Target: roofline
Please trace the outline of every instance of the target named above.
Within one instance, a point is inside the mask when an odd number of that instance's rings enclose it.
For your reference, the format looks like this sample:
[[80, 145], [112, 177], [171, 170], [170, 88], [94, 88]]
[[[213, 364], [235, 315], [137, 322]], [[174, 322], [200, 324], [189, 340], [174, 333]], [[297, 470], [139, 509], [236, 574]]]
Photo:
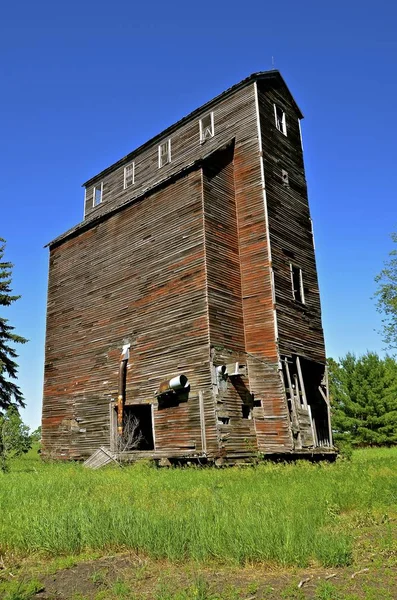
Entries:
[[268, 71], [256, 72], [224, 91], [214, 98], [199, 107], [169, 127], [147, 141], [136, 149], [131, 152], [82, 184], [82, 187], [86, 187], [107, 175], [116, 169], [131, 161], [134, 157], [153, 144], [163, 138], [168, 136], [183, 124], [196, 116], [201, 112], [210, 108], [221, 100], [231, 95], [242, 88], [258, 80], [273, 79], [279, 79], [285, 87], [290, 95], [293, 103], [298, 113], [300, 120], [304, 117], [301, 111], [281, 74], [277, 69]]
[[[208, 158], [214, 151], [210, 151], [209, 153], [197, 159], [186, 165], [180, 170], [155, 183], [150, 187], [141, 192], [139, 195], [128, 199], [121, 204], [110, 208], [110, 210], [95, 216], [91, 219], [79, 223], [62, 234], [61, 234], [45, 245], [44, 248], [49, 247], [51, 249], [60, 245], [64, 242], [96, 226], [106, 220], [111, 216], [123, 210], [133, 204], [140, 202], [150, 195], [165, 187], [171, 183], [200, 168]], [[233, 137], [215, 151], [225, 150], [235, 143], [235, 138]]]

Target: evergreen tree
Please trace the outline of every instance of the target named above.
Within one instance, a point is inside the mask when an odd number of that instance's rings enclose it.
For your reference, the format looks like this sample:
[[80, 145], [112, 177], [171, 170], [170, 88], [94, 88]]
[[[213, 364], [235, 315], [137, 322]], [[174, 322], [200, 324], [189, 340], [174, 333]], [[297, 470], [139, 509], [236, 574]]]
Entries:
[[337, 362], [329, 358], [330, 391], [332, 410], [332, 422], [336, 440], [345, 440], [357, 445], [389, 445], [397, 443], [397, 364], [395, 360], [388, 356], [382, 360], [375, 352], [369, 352], [358, 358], [351, 352]]
[[[18, 386], [10, 380], [16, 378], [18, 366], [14, 359], [18, 357], [12, 344], [19, 343], [26, 343], [26, 339], [14, 333], [14, 329], [2, 315], [0, 315], [0, 414], [10, 406], [14, 404], [18, 406], [24, 407], [23, 395]], [[0, 308], [9, 306], [21, 296], [11, 295], [11, 280], [12, 264], [8, 262], [1, 262], [4, 254], [5, 244], [5, 240], [0, 237]]]

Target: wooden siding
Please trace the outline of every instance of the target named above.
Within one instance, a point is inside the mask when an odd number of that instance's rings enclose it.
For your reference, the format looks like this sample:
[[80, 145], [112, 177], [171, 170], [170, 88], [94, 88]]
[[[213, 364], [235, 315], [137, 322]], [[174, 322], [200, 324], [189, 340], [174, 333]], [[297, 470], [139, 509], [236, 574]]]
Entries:
[[[170, 137], [165, 133], [131, 158], [135, 163], [135, 184], [124, 191], [124, 163], [107, 171], [103, 178], [93, 178], [87, 188], [86, 220], [50, 244], [50, 256], [43, 421], [43, 444], [45, 454], [68, 458], [84, 458], [102, 445], [109, 445], [121, 345], [131, 343], [127, 377], [127, 404], [148, 403], [153, 405], [155, 456], [247, 457], [256, 452], [285, 453], [294, 451], [291, 421], [279, 357], [296, 353], [321, 363], [324, 359], [320, 306], [298, 121], [300, 115], [285, 85], [276, 76], [271, 85], [253, 81], [186, 121], [170, 135], [172, 163], [158, 169], [158, 144]], [[176, 406], [159, 407], [154, 394], [160, 382], [180, 373], [187, 375], [191, 386], [188, 400]], [[306, 305], [293, 301], [289, 266], [290, 262], [303, 269]], [[213, 110], [215, 136], [200, 145], [199, 118]], [[237, 362], [244, 366], [241, 373], [222, 382], [216, 377], [215, 366]], [[273, 102], [286, 111], [287, 138], [275, 128]], [[92, 185], [103, 180], [103, 203], [92, 210]], [[281, 185], [282, 168], [288, 172], [289, 187]], [[243, 406], [253, 408], [248, 420]]]
[[206, 109], [191, 121], [184, 124], [171, 135], [171, 150], [172, 162], [161, 168], [158, 167], [158, 144], [167, 140], [167, 136], [145, 149], [134, 158], [135, 168], [135, 184], [124, 190], [124, 166], [120, 166], [98, 181], [103, 181], [103, 202], [93, 209], [92, 200], [94, 183], [87, 187], [86, 195], [85, 216], [86, 221], [95, 218], [113, 208], [140, 196], [160, 183], [168, 179], [196, 161], [204, 158], [231, 141], [234, 137], [239, 137], [247, 131], [247, 127], [251, 121], [249, 115], [252, 115], [253, 105], [253, 83], [246, 88], [239, 90], [231, 96], [221, 101], [212, 109], [214, 113], [214, 137], [200, 144], [199, 119], [208, 113]]
[[[207, 401], [213, 402], [210, 387], [208, 323], [205, 284], [202, 201], [202, 177], [200, 170], [182, 178], [165, 190], [129, 207], [93, 228], [51, 250], [48, 304], [43, 423], [43, 451], [60, 456], [78, 458], [89, 454], [101, 445], [109, 445], [109, 403], [117, 384], [120, 350], [123, 343], [131, 343], [127, 380], [127, 403], [154, 402], [154, 393], [162, 380], [182, 372], [190, 378], [191, 390], [188, 402], [177, 407], [154, 411], [156, 447], [200, 448], [201, 440], [198, 393], [201, 388], [208, 388]], [[208, 443], [211, 449], [211, 438], [217, 444], [215, 432], [211, 435], [209, 422]]]
[[210, 340], [212, 345], [222, 346], [238, 352], [243, 352], [245, 348], [241, 287], [241, 280], [234, 181], [233, 153], [234, 145], [224, 151], [214, 153], [204, 165], [204, 182], [203, 189], [205, 229], [205, 242]]
[[[318, 284], [307, 191], [299, 126], [299, 116], [284, 87], [280, 84], [274, 84], [271, 88], [264, 82], [258, 82], [259, 103], [270, 237], [274, 275], [279, 343], [279, 350], [282, 355], [298, 354], [318, 362], [325, 362], [325, 354]], [[302, 269], [305, 304], [293, 300], [290, 267], [291, 263]], [[286, 113], [287, 137], [275, 127], [274, 103]], [[283, 185], [282, 176], [283, 169], [288, 172], [289, 185]]]
[[[234, 453], [241, 457], [250, 454], [257, 449], [254, 421], [243, 418], [242, 404], [250, 405], [251, 395], [249, 390], [248, 377], [235, 377], [221, 381], [219, 387], [216, 366], [239, 361], [246, 365], [239, 248], [239, 242], [235, 194], [234, 143], [228, 149], [214, 153], [205, 163], [203, 171], [204, 177], [203, 196], [205, 227], [205, 242], [210, 342], [213, 349], [212, 362], [215, 407], [218, 421], [218, 436], [221, 456], [230, 456]], [[228, 424], [221, 424], [220, 418], [228, 418]]]
[[261, 176], [261, 155], [258, 141], [259, 135], [256, 106], [256, 91], [253, 85], [254, 108], [251, 124], [252, 132], [247, 131], [245, 139], [241, 139], [236, 143], [234, 157], [235, 185], [240, 253], [244, 327], [250, 390], [256, 401], [261, 401], [261, 406], [254, 409], [255, 425], [259, 450], [265, 452], [278, 452], [291, 450], [292, 446], [288, 413], [283, 385], [278, 370], [278, 351], [275, 331], [270, 258], [267, 236], [267, 218], [263, 184]]

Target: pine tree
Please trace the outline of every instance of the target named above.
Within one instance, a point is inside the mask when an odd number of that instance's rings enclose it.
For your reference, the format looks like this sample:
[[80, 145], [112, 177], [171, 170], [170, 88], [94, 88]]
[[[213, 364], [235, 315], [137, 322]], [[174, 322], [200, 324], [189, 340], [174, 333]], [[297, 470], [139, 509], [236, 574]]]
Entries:
[[337, 362], [332, 359], [329, 360], [330, 386], [330, 391], [333, 417], [332, 421], [336, 440], [346, 440], [359, 445], [389, 445], [397, 443], [397, 364], [395, 360], [388, 356], [382, 360], [375, 352], [369, 352], [358, 358], [353, 354], [349, 353]]
[[[24, 407], [23, 395], [19, 387], [11, 380], [16, 378], [18, 366], [14, 359], [18, 357], [13, 346], [16, 343], [27, 343], [26, 339], [14, 333], [14, 328], [9, 324], [7, 319], [0, 315], [0, 414], [10, 406], [13, 405]], [[21, 297], [11, 294], [11, 276], [13, 264], [7, 262], [1, 262], [4, 254], [5, 246], [5, 240], [0, 237], [0, 308], [9, 306]]]

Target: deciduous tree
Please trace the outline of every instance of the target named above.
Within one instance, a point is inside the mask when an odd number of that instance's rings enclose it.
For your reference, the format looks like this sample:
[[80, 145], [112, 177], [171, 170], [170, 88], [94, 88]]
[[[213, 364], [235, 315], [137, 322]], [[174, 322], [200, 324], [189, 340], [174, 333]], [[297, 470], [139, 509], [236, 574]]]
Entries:
[[10, 405], [0, 419], [0, 470], [6, 471], [8, 466], [8, 459], [16, 457], [28, 451], [32, 445], [32, 439], [29, 431], [29, 427], [24, 424], [15, 405]]
[[[382, 328], [383, 338], [387, 346], [390, 350], [397, 349], [397, 249], [393, 249], [390, 253], [383, 269], [374, 279], [378, 285], [375, 295], [377, 309], [382, 315]], [[397, 232], [391, 236], [394, 243], [397, 244]]]

